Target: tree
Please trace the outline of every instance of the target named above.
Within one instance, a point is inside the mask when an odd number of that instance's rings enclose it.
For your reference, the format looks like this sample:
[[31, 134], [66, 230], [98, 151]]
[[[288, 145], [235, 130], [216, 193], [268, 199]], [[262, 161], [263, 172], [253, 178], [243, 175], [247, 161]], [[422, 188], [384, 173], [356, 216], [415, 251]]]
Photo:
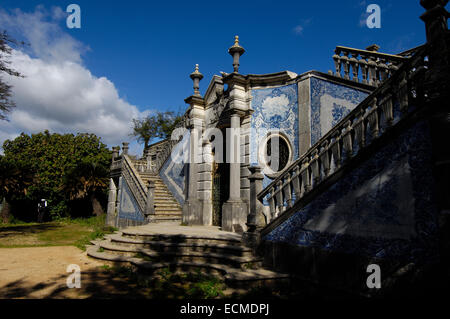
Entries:
[[182, 116], [171, 111], [164, 112], [158, 112], [155, 114], [142, 119], [133, 119], [133, 131], [131, 136], [136, 137], [139, 143], [144, 143], [144, 148], [147, 149], [151, 141], [157, 138], [165, 139], [169, 137], [174, 129], [182, 120]]
[[88, 197], [91, 202], [93, 214], [97, 216], [102, 215], [104, 212], [98, 198], [99, 194], [108, 187], [108, 175], [109, 171], [101, 163], [95, 162], [83, 162], [85, 161], [79, 163], [75, 166], [69, 169], [64, 178], [63, 190], [67, 195], [68, 193], [70, 200]]
[[[19, 44], [16, 40], [12, 39], [7, 33], [6, 31], [0, 31], [0, 75], [7, 74], [11, 76], [23, 77], [19, 72], [9, 67], [11, 62], [6, 58], [12, 53], [12, 49], [10, 45], [15, 45]], [[0, 120], [7, 120], [6, 114], [16, 105], [11, 99], [12, 96], [11, 91], [11, 86], [2, 80], [1, 76], [0, 77]]]
[[29, 165], [21, 165], [2, 156], [0, 156], [0, 200], [2, 203], [2, 208], [0, 214], [3, 223], [6, 223], [10, 220], [11, 208], [10, 202], [17, 194], [26, 196], [28, 187], [33, 183], [33, 175]]
[[[36, 205], [39, 200], [44, 198], [48, 200], [50, 216], [54, 218], [69, 215], [71, 201], [74, 197], [64, 188], [64, 184], [68, 179], [67, 175], [72, 174], [73, 177], [80, 163], [92, 163], [102, 169], [106, 178], [111, 161], [111, 153], [107, 148], [105, 144], [101, 143], [100, 138], [93, 134], [51, 134], [47, 131], [41, 133], [29, 135], [23, 133], [14, 140], [6, 140], [3, 145], [5, 159], [15, 163], [20, 167], [28, 163], [33, 176], [33, 182], [27, 189], [27, 194], [15, 193], [16, 202], [30, 202], [30, 208], [28, 214], [35, 213]], [[90, 179], [89, 174], [82, 170], [80, 170], [80, 181], [83, 176], [86, 180]], [[106, 197], [107, 186], [103, 190]], [[96, 197], [100, 195], [97, 187]], [[92, 194], [87, 191], [86, 196]]]

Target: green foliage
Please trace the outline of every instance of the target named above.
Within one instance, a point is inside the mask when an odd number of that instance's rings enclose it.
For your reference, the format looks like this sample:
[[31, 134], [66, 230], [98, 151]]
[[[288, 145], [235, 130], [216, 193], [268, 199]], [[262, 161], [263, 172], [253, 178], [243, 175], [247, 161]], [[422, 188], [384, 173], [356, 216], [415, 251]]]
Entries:
[[164, 112], [158, 112], [155, 114], [142, 119], [133, 119], [133, 132], [130, 136], [136, 137], [139, 143], [144, 143], [145, 148], [148, 147], [150, 142], [157, 138], [165, 139], [169, 137], [176, 126], [182, 119], [182, 115], [169, 111]]
[[[93, 134], [53, 134], [46, 132], [29, 135], [23, 133], [14, 140], [6, 140], [3, 145], [4, 156], [0, 162], [14, 163], [23, 176], [32, 173], [32, 183], [27, 184], [26, 191], [14, 189], [6, 193], [17, 202], [28, 203], [28, 214], [35, 214], [38, 201], [43, 198], [48, 200], [49, 213], [53, 220], [69, 216], [69, 207], [75, 193], [79, 194], [78, 198], [82, 197], [86, 198], [95, 192], [102, 192], [106, 194], [107, 186], [105, 182], [111, 159], [111, 154], [105, 144], [101, 143], [100, 138]], [[0, 173], [2, 165], [11, 165], [9, 164], [0, 164]], [[86, 168], [95, 167], [93, 171]], [[23, 181], [28, 180], [20, 176]]]

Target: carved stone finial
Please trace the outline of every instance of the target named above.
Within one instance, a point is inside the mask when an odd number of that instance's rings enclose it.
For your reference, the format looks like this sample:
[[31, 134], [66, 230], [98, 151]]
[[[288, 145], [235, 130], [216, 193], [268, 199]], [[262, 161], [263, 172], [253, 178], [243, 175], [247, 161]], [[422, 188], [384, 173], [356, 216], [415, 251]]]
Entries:
[[381, 47], [376, 44], [373, 44], [369, 46], [365, 49], [368, 51], [377, 52], [380, 48]]
[[195, 70], [194, 72], [190, 74], [190, 78], [193, 80], [194, 84], [193, 89], [194, 87], [194, 95], [199, 96], [200, 96], [199, 85], [200, 80], [204, 77], [203, 76], [199, 71], [199, 66], [197, 63], [195, 66]]
[[241, 55], [245, 53], [245, 49], [239, 45], [239, 38], [236, 34], [235, 38], [235, 42], [233, 46], [228, 49], [229, 54], [233, 57], [233, 64], [234, 72], [237, 73], [238, 73], [239, 65], [239, 60]]

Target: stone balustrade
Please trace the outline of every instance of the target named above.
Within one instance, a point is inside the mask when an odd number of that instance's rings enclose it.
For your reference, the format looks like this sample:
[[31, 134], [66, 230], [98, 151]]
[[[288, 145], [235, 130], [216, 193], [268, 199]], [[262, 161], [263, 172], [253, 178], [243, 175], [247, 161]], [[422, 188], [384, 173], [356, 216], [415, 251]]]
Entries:
[[122, 176], [126, 181], [138, 204], [142, 212], [145, 213], [147, 206], [147, 188], [138, 176], [138, 174], [133, 165], [132, 162], [127, 155], [123, 154], [122, 157]]
[[333, 58], [335, 66], [335, 76], [377, 87], [384, 81], [392, 75], [407, 58], [403, 56], [386, 54], [373, 51], [350, 48], [341, 46], [337, 46]]
[[420, 92], [420, 84], [428, 67], [427, 47], [423, 47], [413, 57], [406, 59], [396, 72], [391, 74], [390, 78], [384, 82], [341, 121], [324, 136], [302, 156], [288, 167], [281, 175], [257, 195], [258, 201], [268, 203], [270, 211], [267, 222], [268, 223], [287, 210], [332, 175], [345, 167], [353, 157], [370, 145], [410, 112], [424, 96], [424, 92]]

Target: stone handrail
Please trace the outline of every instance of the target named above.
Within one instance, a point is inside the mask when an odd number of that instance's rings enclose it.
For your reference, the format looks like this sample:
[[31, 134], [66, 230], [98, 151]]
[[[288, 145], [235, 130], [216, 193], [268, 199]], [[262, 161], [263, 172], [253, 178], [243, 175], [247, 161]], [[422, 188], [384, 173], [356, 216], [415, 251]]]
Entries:
[[175, 141], [170, 139], [165, 139], [162, 143], [158, 145], [158, 148], [156, 154], [156, 159], [148, 162], [151, 164], [147, 167], [147, 171], [148, 171], [154, 174], [158, 174], [164, 164], [170, 156], [173, 148], [177, 143], [179, 141]]
[[427, 48], [426, 46], [404, 62], [396, 72], [372, 93], [325, 135], [302, 156], [294, 162], [278, 177], [257, 195], [257, 199], [261, 202], [267, 199], [270, 209], [270, 215], [267, 219], [267, 224], [294, 205], [299, 200], [329, 177], [344, 168], [349, 160], [387, 131], [397, 122], [398, 117], [402, 118], [411, 111], [410, 102], [423, 98], [424, 93], [420, 91], [420, 83], [428, 67]]
[[123, 154], [122, 157], [122, 174], [123, 178], [127, 181], [128, 185], [136, 200], [143, 214], [147, 213], [146, 212], [147, 198], [147, 188], [139, 177], [138, 173], [134, 167], [131, 160], [128, 156]]
[[356, 49], [341, 46], [337, 46], [333, 58], [335, 66], [335, 76], [377, 87], [384, 81], [392, 75], [407, 58], [397, 55], [393, 55], [381, 53], [374, 51]]
[[[179, 141], [168, 138], [150, 146], [147, 154], [147, 158], [140, 159], [138, 160], [134, 160], [133, 163], [139, 172], [148, 172], [157, 175], [167, 160], [169, 158], [174, 147]], [[174, 128], [176, 129], [180, 127], [186, 127], [188, 113], [186, 112], [183, 116], [181, 122]], [[153, 155], [156, 155], [156, 159], [152, 160], [149, 158]]]

